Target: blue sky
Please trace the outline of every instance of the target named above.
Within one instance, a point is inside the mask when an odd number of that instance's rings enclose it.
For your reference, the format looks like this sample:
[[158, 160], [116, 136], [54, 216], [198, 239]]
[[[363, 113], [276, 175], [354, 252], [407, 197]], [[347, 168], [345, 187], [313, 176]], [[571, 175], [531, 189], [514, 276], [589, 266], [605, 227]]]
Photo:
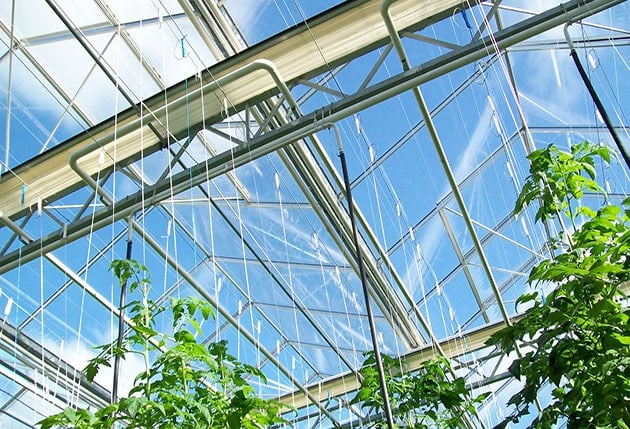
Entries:
[[[241, 324], [234, 328], [221, 316], [208, 327], [208, 337], [218, 334], [229, 339], [231, 351], [251, 363], [259, 363], [272, 381], [268, 395], [293, 389], [292, 383], [244, 339], [238, 327], [249, 332], [304, 384], [327, 378], [359, 364], [370, 343], [360, 285], [346, 257], [334, 223], [307, 206], [313, 199], [308, 186], [276, 153], [254, 161], [201, 187], [173, 196], [138, 220], [138, 224]], [[516, 220], [511, 215], [515, 194], [527, 173], [524, 145], [516, 133], [520, 127], [519, 110], [526, 118], [537, 148], [554, 142], [563, 146], [585, 138], [611, 145], [607, 132], [592, 125], [600, 124], [566, 49], [543, 50], [531, 43], [516, 48], [509, 54], [517, 89], [511, 87], [505, 59], [491, 63], [450, 102], [441, 104], [488, 60], [465, 66], [421, 86], [431, 109], [441, 108], [434, 121], [484, 247], [497, 282], [505, 286], [504, 299], [512, 314], [514, 299], [524, 290], [529, 258], [536, 257], [544, 239], [529, 213]], [[337, 123], [346, 150], [355, 199], [375, 239], [366, 241], [384, 278], [396, 285], [399, 279], [439, 339], [485, 324], [457, 254], [461, 252], [482, 301], [492, 302], [492, 292], [438, 160], [411, 93], [403, 93]], [[107, 80], [73, 39], [53, 32], [60, 29], [42, 0], [19, 3], [16, 32], [33, 55], [82, 110], [69, 109], [58, 93], [18, 50], [13, 59], [10, 168], [128, 107], [118, 87], [139, 100], [160, 91], [160, 81], [168, 87], [216, 61], [176, 2], [139, 1], [134, 3], [111, 1], [111, 8], [154, 68], [155, 76], [142, 69], [131, 48], [110, 28], [88, 36], [89, 43], [101, 53], [120, 86]], [[127, 223], [114, 222], [52, 253], [99, 293], [95, 297], [73, 282], [48, 259], [41, 258], [0, 275], [0, 309], [9, 298], [15, 303], [8, 320], [17, 326], [28, 320], [23, 330], [80, 368], [94, 346], [114, 335], [115, 317], [98, 299], [117, 301], [117, 288], [107, 269], [108, 260], [122, 256]], [[587, 21], [599, 26], [574, 24], [569, 30], [574, 38], [603, 36], [604, 42], [580, 46], [580, 57], [597, 59], [587, 70], [616, 123], [628, 124], [628, 104], [622, 95], [630, 92], [628, 44], [611, 42], [615, 26], [627, 32], [630, 5], [626, 2]], [[340, 2], [281, 0], [223, 1], [249, 44], [257, 43]], [[181, 159], [186, 168], [236, 146], [243, 136], [242, 112], [192, 140]], [[120, 200], [140, 188], [133, 175], [154, 183], [185, 142], [173, 142], [173, 152], [162, 151], [109, 178], [104, 187]], [[156, 299], [164, 292], [195, 293], [163, 256], [135, 234], [134, 255], [152, 269]], [[47, 207], [52, 216], [34, 216], [23, 227], [36, 238], [57, 230], [77, 216], [90, 193], [84, 188]], [[352, 94], [384, 50], [378, 49], [354, 60], [325, 85]], [[467, 44], [471, 36], [460, 12], [419, 33], [425, 37]], [[387, 305], [378, 310], [377, 324], [384, 351], [397, 355], [406, 351], [404, 338], [386, 320]], [[448, 51], [445, 47], [415, 39], [404, 40], [414, 66]], [[628, 194], [628, 172], [617, 162], [600, 170], [612, 193]], [[103, 12], [68, 1], [66, 6], [79, 26], [103, 22]], [[523, 16], [520, 8], [538, 11], [551, 7], [547, 1], [525, 2], [505, 2], [504, 26]], [[391, 51], [371, 82], [381, 81], [402, 72], [399, 60]], [[336, 96], [322, 90], [301, 105], [305, 114], [336, 101]], [[339, 175], [334, 133], [323, 131], [316, 135]], [[0, 61], [0, 98], [6, 115], [8, 59]], [[333, 192], [340, 192], [324, 160], [309, 142]], [[562, 29], [555, 29], [536, 40], [562, 46]], [[0, 248], [18, 249], [7, 228], [0, 228]], [[415, 324], [421, 324], [400, 290], [394, 289]], [[498, 305], [490, 303], [486, 315], [490, 321], [500, 320]], [[467, 18], [477, 26], [486, 9], [468, 13]], [[44, 312], [28, 319], [49, 297], [55, 297]], [[8, 21], [8, 2], [0, 4], [0, 20]], [[306, 85], [297, 85], [292, 91], [297, 98], [308, 91]], [[102, 207], [97, 204], [85, 207], [85, 217]], [[4, 140], [6, 122], [0, 119], [0, 137]], [[3, 33], [0, 38], [6, 51], [9, 39]], [[627, 144], [627, 127], [618, 132]], [[39, 11], [41, 20], [32, 19], [31, 10]]]

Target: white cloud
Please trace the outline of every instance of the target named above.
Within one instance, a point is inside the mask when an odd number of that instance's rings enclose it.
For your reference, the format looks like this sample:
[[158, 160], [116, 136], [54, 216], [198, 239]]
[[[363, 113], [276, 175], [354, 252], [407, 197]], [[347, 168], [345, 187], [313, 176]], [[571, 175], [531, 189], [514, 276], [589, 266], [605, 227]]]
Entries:
[[[82, 370], [96, 354], [95, 350], [77, 338], [65, 343], [58, 341], [58, 339], [47, 336], [43, 340], [44, 347], [78, 370]], [[125, 357], [121, 362], [119, 378], [119, 396], [125, 396], [133, 386], [133, 381], [136, 375], [144, 370], [144, 364], [142, 360], [138, 355], [130, 354]], [[94, 382], [108, 389], [112, 389], [113, 379], [113, 368], [109, 367], [102, 367], [95, 378]], [[111, 340], [106, 330], [102, 330], [103, 336], [109, 337], [103, 339], [103, 344]]]

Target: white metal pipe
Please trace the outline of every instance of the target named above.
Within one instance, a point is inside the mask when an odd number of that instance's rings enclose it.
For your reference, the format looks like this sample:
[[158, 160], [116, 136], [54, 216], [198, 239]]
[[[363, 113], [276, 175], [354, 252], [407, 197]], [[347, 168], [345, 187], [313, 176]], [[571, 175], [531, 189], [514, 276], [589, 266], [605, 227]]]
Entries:
[[[481, 264], [495, 296], [501, 313], [505, 323], [509, 326], [512, 324], [488, 260], [482, 245], [474, 228], [471, 217], [460, 190], [434, 123], [419, 86], [412, 87], [414, 96], [419, 107], [435, 149], [439, 158], [454, 196], [459, 207], [466, 225], [468, 231], [479, 256]], [[402, 63], [403, 70], [406, 71], [410, 69], [408, 58], [399, 35], [395, 28], [389, 11], [390, 7], [396, 0], [382, 0], [380, 11], [386, 25], [388, 32]]]
[[[220, 88], [225, 85], [258, 70], [267, 71], [281, 92], [292, 105], [298, 106], [275, 65], [271, 62], [263, 59], [259, 59], [240, 68], [235, 71], [200, 88], [200, 91], [215, 87]], [[82, 169], [78, 163], [81, 158], [106, 145], [109, 142], [97, 140], [79, 149], [71, 154], [68, 161], [69, 165], [81, 178], [86, 183], [96, 191], [106, 204], [112, 204], [113, 200], [84, 169]]]
[[[207, 161], [191, 168], [192, 179], [197, 185], [201, 180], [193, 175], [203, 172], [203, 179], [212, 178], [238, 167], [256, 158], [273, 152], [287, 144], [310, 135], [315, 124], [323, 122], [337, 122], [351, 115], [409, 90], [415, 86], [429, 81], [495, 52], [494, 47], [485, 48], [485, 39], [462, 48], [464, 52], [451, 52], [421, 68], [416, 68], [350, 96], [340, 102], [300, 118], [296, 124], [290, 124], [251, 141], [246, 154], [237, 153], [234, 158], [220, 155], [216, 157], [219, 162], [212, 162], [206, 171]], [[564, 23], [568, 19], [579, 19], [623, 2], [625, 0], [594, 0], [586, 2], [574, 0], [566, 4], [500, 31], [496, 35], [496, 45], [500, 50]], [[118, 220], [140, 209], [142, 205], [139, 195], [125, 200], [125, 212], [119, 216], [111, 212], [111, 207], [96, 215], [95, 228], [111, 223], [112, 219]], [[161, 190], [160, 183], [146, 188], [142, 199], [148, 203], [155, 203], [170, 196], [170, 191]], [[0, 274], [17, 267], [17, 251], [1, 258]], [[60, 247], [63, 243], [57, 240], [58, 232], [43, 238], [43, 248], [50, 251]], [[71, 226], [72, 232], [66, 239], [79, 236], [88, 232], [91, 227], [81, 220]], [[190, 173], [174, 179], [175, 192], [185, 189], [180, 182], [185, 182], [186, 188], [190, 183]], [[33, 260], [36, 256], [30, 251], [26, 250], [21, 253], [21, 261]], [[37, 247], [36, 253], [40, 252], [42, 247]]]
[[[337, 428], [339, 424], [326, 408], [316, 400], [282, 364], [246, 330], [237, 321], [230, 313], [223, 309], [205, 289], [188, 273], [180, 268], [178, 263], [157, 244], [150, 235], [146, 234], [135, 222], [130, 222], [131, 226], [164, 258], [192, 285], [197, 291], [201, 295], [217, 309], [242, 335], [259, 348], [261, 352], [291, 380], [297, 388], [310, 398], [313, 402], [331, 421]], [[293, 106], [298, 106], [288, 88], [282, 79], [279, 72], [273, 63], [267, 60], [257, 60], [217, 80], [211, 84], [219, 87], [258, 70], [263, 70], [268, 72], [286, 99], [290, 101]], [[69, 159], [69, 164], [73, 170], [109, 204], [113, 204], [113, 198], [84, 170], [78, 164], [80, 158], [100, 148], [103, 144], [97, 141], [72, 153]]]

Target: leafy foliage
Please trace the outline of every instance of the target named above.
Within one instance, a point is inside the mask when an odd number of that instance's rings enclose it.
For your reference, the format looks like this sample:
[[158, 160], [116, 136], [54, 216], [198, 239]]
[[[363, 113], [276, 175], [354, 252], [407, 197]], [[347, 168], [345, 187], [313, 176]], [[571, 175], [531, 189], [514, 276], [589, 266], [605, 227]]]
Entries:
[[[128, 396], [97, 410], [68, 408], [59, 414], [48, 417], [39, 423], [42, 429], [56, 428], [93, 429], [112, 428], [119, 421], [128, 428], [164, 429], [231, 428], [260, 428], [286, 421], [279, 416], [283, 406], [275, 400], [264, 400], [256, 396], [254, 388], [247, 381], [253, 377], [266, 381], [262, 372], [256, 368], [242, 363], [228, 353], [226, 341], [203, 344], [196, 339], [201, 336], [201, 323], [214, 315], [210, 304], [198, 298], [171, 298], [167, 306], [160, 305], [148, 299], [150, 283], [146, 275], [146, 268], [135, 261], [119, 260], [112, 263], [111, 268], [121, 285], [130, 280], [130, 291], [141, 289], [142, 300], [130, 302], [127, 306], [134, 328], [119, 349], [115, 342], [98, 347], [104, 352], [90, 361], [85, 370], [86, 376], [91, 382], [101, 367], [110, 365], [109, 356], [139, 354], [144, 358], [145, 370], [136, 376]], [[155, 325], [155, 318], [167, 310], [172, 314], [172, 334], [157, 331]], [[156, 355], [155, 359], [149, 363], [149, 355]]]
[[530, 175], [517, 200], [516, 213], [535, 200], [540, 201], [537, 219], [565, 216], [576, 226], [579, 219], [587, 219], [570, 234], [566, 230], [562, 241], [554, 242], [565, 246], [562, 253], [535, 266], [529, 276], [530, 285], [551, 284], [554, 289], [545, 297], [538, 291], [521, 296], [516, 305], [526, 303], [531, 306], [519, 321], [492, 336], [487, 344], [498, 346], [505, 354], [514, 351], [517, 343], [522, 344], [526, 352], [512, 364], [509, 370], [513, 376], [524, 381], [523, 388], [508, 401], [516, 407], [516, 411], [498, 426], [503, 428], [510, 422], [516, 422], [529, 411], [541, 388], [547, 384], [551, 387], [551, 401], [529, 427], [548, 428], [560, 421], [566, 421], [569, 428], [628, 428], [630, 424], [630, 311], [622, 289], [630, 279], [630, 197], [619, 206], [606, 203], [596, 211], [586, 207], [574, 211], [572, 205], [587, 191], [603, 194], [603, 190], [595, 183], [595, 154], [608, 163], [610, 156], [607, 149], [585, 142], [573, 147], [571, 153], [563, 152], [553, 146], [531, 153]]
[[[421, 429], [432, 427], [449, 428], [456, 428], [460, 426], [465, 413], [476, 414], [475, 404], [482, 402], [487, 395], [481, 395], [473, 400], [469, 399], [469, 392], [463, 378], [448, 379], [451, 369], [449, 361], [441, 356], [423, 362], [420, 369], [413, 373], [407, 372], [405, 361], [382, 354], [382, 360], [390, 401], [398, 427]], [[360, 388], [351, 403], [360, 403], [363, 408], [367, 408], [370, 414], [383, 414], [383, 402], [374, 352], [367, 352], [365, 360], [360, 370], [362, 380]], [[372, 423], [367, 427], [380, 428], [387, 428], [387, 423], [381, 420]]]
[[525, 182], [516, 202], [515, 213], [521, 212], [525, 206], [535, 200], [539, 200], [540, 207], [536, 214], [536, 220], [544, 220], [563, 214], [573, 219], [574, 215], [572, 204], [581, 198], [586, 191], [603, 193], [603, 189], [596, 181], [595, 157], [602, 157], [606, 162], [610, 162], [610, 151], [604, 146], [597, 146], [587, 142], [572, 145], [571, 152], [560, 151], [554, 144], [533, 152], [528, 157], [530, 164], [530, 175]]

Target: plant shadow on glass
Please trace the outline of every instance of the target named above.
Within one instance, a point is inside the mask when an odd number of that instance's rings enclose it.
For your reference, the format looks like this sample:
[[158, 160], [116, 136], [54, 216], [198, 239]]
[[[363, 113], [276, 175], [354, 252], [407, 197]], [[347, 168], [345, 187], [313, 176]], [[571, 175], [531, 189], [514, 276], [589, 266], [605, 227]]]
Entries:
[[[611, 160], [608, 148], [585, 142], [572, 146], [570, 152], [564, 152], [552, 145], [529, 154], [530, 173], [516, 202], [515, 213], [519, 213], [531, 204], [539, 204], [535, 220], [543, 222], [555, 222], [562, 231], [549, 242], [553, 256], [533, 267], [528, 280], [533, 292], [524, 294], [517, 300], [516, 305], [526, 304], [528, 308], [517, 322], [492, 335], [487, 344], [498, 347], [504, 354], [515, 352], [518, 343], [523, 353], [509, 366], [509, 372], [522, 382], [522, 388], [509, 399], [508, 405], [514, 405], [514, 412], [496, 427], [502, 428], [530, 413], [543, 387], [551, 391], [549, 401], [528, 426], [532, 428], [550, 428], [564, 422], [568, 428], [627, 428], [630, 424], [630, 310], [628, 306], [628, 288], [630, 276], [630, 198], [625, 198], [619, 205], [611, 203], [607, 194], [596, 181], [596, 159], [607, 165]], [[595, 210], [585, 204], [597, 202], [601, 205]], [[588, 201], [583, 197], [588, 193]]]
[[[226, 341], [202, 343], [197, 340], [202, 334], [201, 327], [203, 322], [214, 316], [213, 310], [208, 302], [195, 297], [171, 298], [166, 305], [160, 305], [148, 298], [150, 285], [146, 268], [135, 261], [118, 260], [111, 263], [111, 269], [122, 285], [129, 281], [130, 292], [138, 290], [142, 298], [125, 306], [132, 322], [130, 332], [119, 348], [114, 342], [100, 346], [101, 353], [90, 361], [83, 372], [91, 383], [101, 367], [108, 366], [113, 355], [123, 357], [135, 354], [140, 355], [145, 369], [136, 376], [128, 395], [97, 410], [67, 408], [60, 413], [46, 418], [39, 423], [42, 429], [56, 428], [95, 429], [110, 428], [119, 423], [128, 428], [177, 428], [181, 429], [204, 428], [262, 428], [286, 422], [280, 415], [287, 407], [274, 400], [266, 400], [256, 396], [255, 389], [247, 381], [255, 377], [266, 383], [265, 375], [257, 368], [240, 362], [228, 353]], [[172, 317], [172, 333], [157, 331], [155, 324], [156, 318], [168, 311]]]

